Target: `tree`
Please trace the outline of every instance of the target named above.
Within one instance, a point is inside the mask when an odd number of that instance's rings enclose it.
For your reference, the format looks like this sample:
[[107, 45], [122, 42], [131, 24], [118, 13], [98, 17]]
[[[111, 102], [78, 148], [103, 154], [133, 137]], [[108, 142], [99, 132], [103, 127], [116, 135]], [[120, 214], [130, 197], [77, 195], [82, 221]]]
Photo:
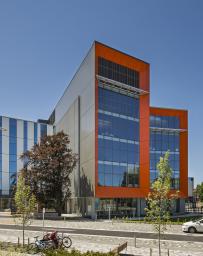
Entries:
[[22, 172], [23, 173], [27, 183], [31, 185], [31, 189], [40, 205], [44, 207], [49, 207], [54, 208], [60, 216], [66, 201], [71, 195], [70, 187], [71, 183], [70, 179], [70, 175], [75, 167], [77, 162], [77, 155], [73, 153], [70, 147], [70, 143], [69, 136], [62, 132], [58, 133], [50, 136], [46, 136], [42, 138], [40, 143], [35, 145], [31, 150], [24, 153], [21, 158], [26, 165]]
[[197, 185], [196, 190], [197, 196], [198, 196], [200, 201], [203, 202], [203, 181], [202, 183]]
[[161, 235], [167, 229], [166, 225], [170, 218], [171, 210], [172, 205], [174, 200], [177, 196], [170, 193], [172, 170], [170, 167], [169, 162], [169, 152], [165, 152], [167, 153], [163, 156], [165, 157], [160, 157], [160, 160], [158, 164], [157, 163], [157, 168], [159, 172], [158, 178], [153, 182], [152, 186], [152, 190], [149, 194], [147, 200], [146, 216], [146, 220], [147, 220], [153, 223], [155, 231], [158, 233], [159, 255], [161, 255], [161, 245], [160, 241]]
[[36, 199], [34, 195], [32, 194], [29, 186], [25, 184], [25, 180], [22, 175], [19, 175], [17, 182], [17, 185], [14, 200], [15, 200], [16, 212], [17, 215], [16, 216], [20, 221], [21, 225], [22, 223], [23, 237], [23, 245], [24, 247], [25, 235], [25, 226], [30, 222], [31, 218], [31, 213], [33, 213], [35, 209], [36, 205]]

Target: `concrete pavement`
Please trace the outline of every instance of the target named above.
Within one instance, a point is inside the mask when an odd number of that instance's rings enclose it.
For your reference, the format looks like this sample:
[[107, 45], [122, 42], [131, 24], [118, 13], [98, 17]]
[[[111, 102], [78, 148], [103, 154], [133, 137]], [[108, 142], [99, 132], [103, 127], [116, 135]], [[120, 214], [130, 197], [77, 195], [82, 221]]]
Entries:
[[[138, 256], [150, 256], [150, 248], [152, 248], [153, 252], [152, 256], [156, 256], [158, 251], [157, 250], [158, 245], [156, 240], [150, 238], [156, 238], [156, 234], [153, 233], [153, 228], [151, 225], [142, 223], [123, 223], [104, 221], [79, 220], [75, 221], [74, 220], [60, 221], [50, 221], [46, 220], [45, 223], [46, 229], [60, 229], [60, 230], [68, 233], [73, 241], [73, 248], [74, 248], [83, 252], [90, 250], [107, 252], [114, 249], [117, 246], [123, 242], [128, 242], [128, 247], [126, 252]], [[180, 225], [174, 225], [169, 227], [166, 235], [172, 239], [163, 241], [162, 240], [163, 256], [167, 255], [167, 250], [168, 248], [171, 256], [203, 256], [203, 242], [196, 242], [199, 241], [203, 241], [203, 234], [196, 234], [192, 235], [182, 233]], [[12, 218], [4, 218], [0, 217], [0, 241], [6, 241], [17, 242], [17, 236], [22, 237], [22, 233], [16, 225]], [[41, 238], [43, 234], [42, 229], [42, 220], [34, 220], [31, 227], [26, 232], [26, 236], [32, 238], [38, 234]], [[181, 240], [191, 240], [189, 241], [177, 241], [177, 237], [184, 238]], [[135, 246], [134, 232], [137, 234], [136, 247]], [[8, 221], [12, 226], [8, 225]], [[31, 243], [32, 239], [30, 239]]]

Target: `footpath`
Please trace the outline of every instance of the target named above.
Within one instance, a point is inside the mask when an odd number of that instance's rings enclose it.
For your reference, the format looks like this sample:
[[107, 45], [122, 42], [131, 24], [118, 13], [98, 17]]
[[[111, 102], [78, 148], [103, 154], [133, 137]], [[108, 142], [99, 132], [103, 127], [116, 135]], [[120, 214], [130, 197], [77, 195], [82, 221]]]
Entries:
[[[75, 234], [71, 234], [71, 230], [66, 234], [70, 236], [73, 242], [72, 248], [79, 250], [83, 252], [88, 251], [94, 251], [107, 252], [111, 251], [120, 244], [127, 241], [128, 245], [127, 249], [122, 252], [124, 253], [137, 256], [156, 256], [158, 255], [157, 247], [158, 248], [157, 240], [151, 239], [136, 239], [136, 245], [134, 238], [119, 237], [113, 236], [110, 237], [106, 236], [97, 235]], [[86, 229], [115, 230], [119, 231], [149, 232], [153, 232], [153, 228], [151, 224], [137, 223], [127, 223], [103, 221], [96, 221], [86, 220], [78, 220], [56, 221], [45, 220], [45, 227], [50, 227], [54, 229], [60, 228], [64, 228], [71, 229], [77, 228]], [[163, 251], [162, 256], [168, 256], [168, 248], [169, 250], [169, 256], [203, 256], [203, 243], [199, 242], [173, 241], [162, 241], [162, 249]], [[22, 239], [22, 231], [18, 230], [0, 229], [0, 240], [3, 241], [17, 242], [17, 237], [21, 237], [19, 238]], [[168, 227], [167, 233], [174, 234], [182, 234], [181, 227], [180, 225], [173, 225]], [[26, 237], [30, 237], [30, 242], [34, 241], [32, 238], [37, 235], [42, 238], [43, 232], [41, 231], [32, 231], [28, 230], [30, 231], [26, 231]], [[15, 221], [11, 218], [0, 218], [0, 224], [10, 224], [15, 225]], [[32, 225], [42, 227], [42, 220], [34, 220]], [[203, 236], [202, 234], [196, 234], [193, 236]], [[150, 247], [152, 250], [152, 254], [150, 255]]]

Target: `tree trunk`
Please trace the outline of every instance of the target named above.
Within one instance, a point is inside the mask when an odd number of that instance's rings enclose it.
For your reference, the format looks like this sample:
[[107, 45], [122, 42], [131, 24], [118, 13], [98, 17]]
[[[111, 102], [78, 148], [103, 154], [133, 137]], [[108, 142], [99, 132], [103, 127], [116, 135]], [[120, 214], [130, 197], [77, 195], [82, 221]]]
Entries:
[[25, 227], [24, 216], [23, 214], [23, 248], [24, 246], [25, 238], [24, 240], [25, 233], [24, 235], [25, 231]]
[[61, 216], [62, 212], [62, 208], [61, 204], [57, 204], [56, 210], [58, 214], [58, 216]]
[[158, 238], [159, 248], [159, 256], [161, 256], [161, 236], [160, 238], [161, 234], [160, 225], [159, 226]]
[[56, 203], [56, 208], [55, 209], [59, 216], [61, 216], [63, 207], [63, 202], [61, 200], [62, 196], [63, 196], [60, 190], [57, 194]]

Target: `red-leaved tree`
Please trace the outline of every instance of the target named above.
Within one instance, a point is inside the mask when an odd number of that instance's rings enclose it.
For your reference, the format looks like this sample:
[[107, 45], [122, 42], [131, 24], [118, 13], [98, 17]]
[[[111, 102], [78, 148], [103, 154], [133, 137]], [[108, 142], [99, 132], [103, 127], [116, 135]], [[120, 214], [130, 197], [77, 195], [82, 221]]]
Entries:
[[59, 215], [61, 215], [63, 209], [66, 201], [71, 195], [70, 187], [71, 185], [70, 175], [74, 169], [77, 163], [77, 155], [73, 153], [70, 147], [70, 143], [69, 136], [62, 132], [49, 136], [46, 136], [42, 138], [40, 143], [36, 144], [31, 150], [29, 150], [22, 154], [21, 158], [24, 163], [25, 167], [21, 171], [23, 174], [27, 183], [31, 186], [31, 191], [35, 196], [38, 202], [41, 206], [46, 207], [54, 208]]

